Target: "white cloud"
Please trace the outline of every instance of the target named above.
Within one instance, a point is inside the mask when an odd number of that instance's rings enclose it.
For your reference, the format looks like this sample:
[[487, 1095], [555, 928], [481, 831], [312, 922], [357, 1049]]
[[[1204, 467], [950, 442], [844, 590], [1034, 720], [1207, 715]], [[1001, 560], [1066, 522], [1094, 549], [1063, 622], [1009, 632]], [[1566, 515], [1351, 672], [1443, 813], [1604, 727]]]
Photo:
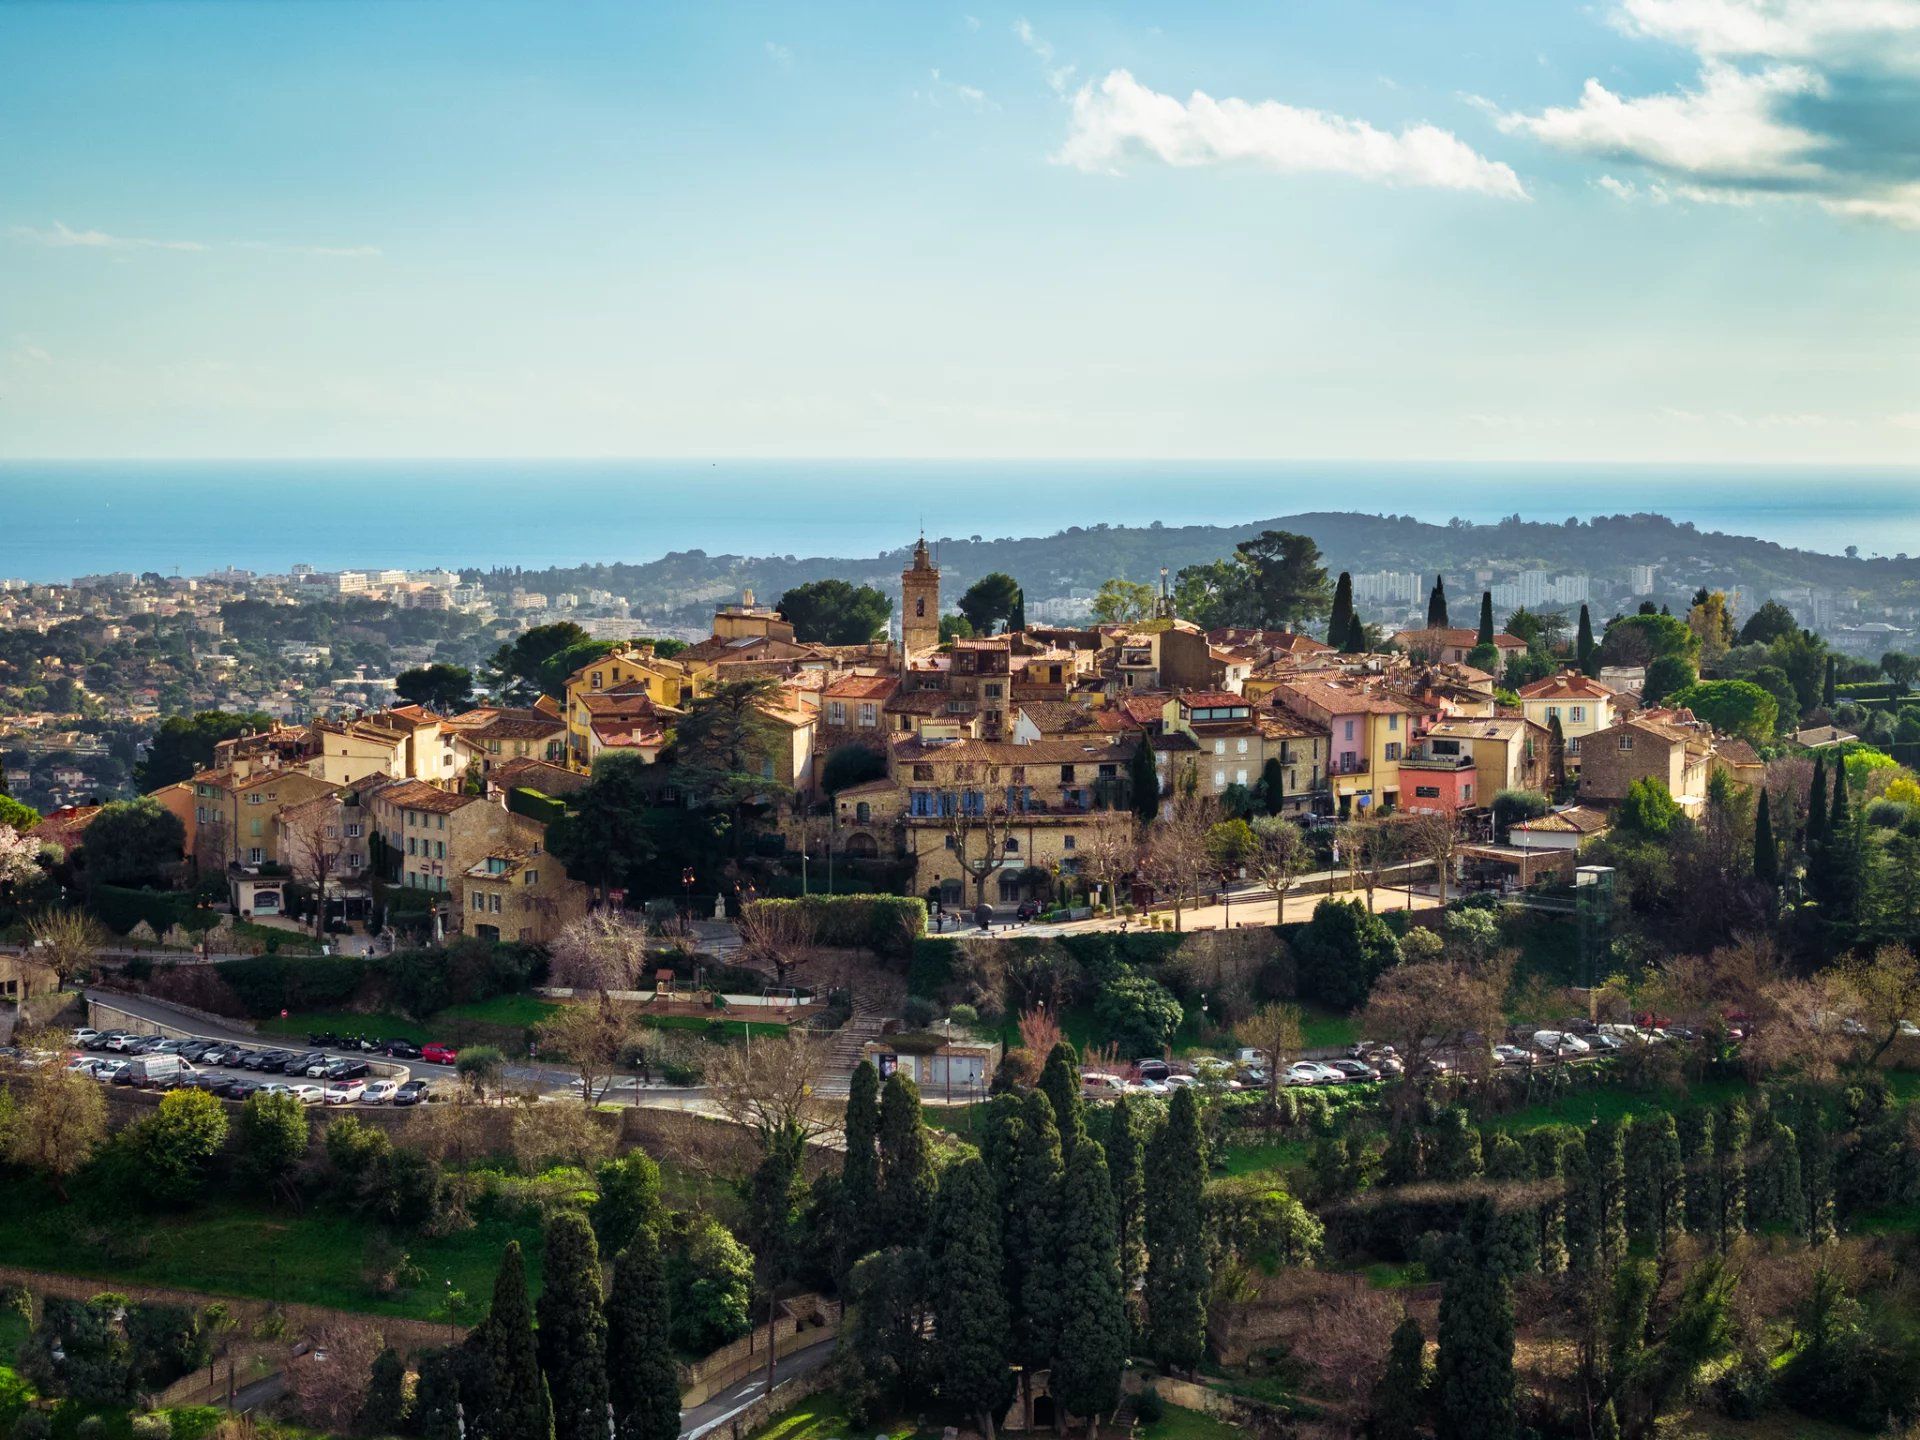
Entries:
[[1823, 169], [1811, 156], [1823, 147], [1822, 138], [1779, 117], [1779, 107], [1785, 98], [1824, 93], [1824, 81], [1815, 72], [1799, 66], [1776, 66], [1750, 73], [1717, 61], [1708, 61], [1696, 89], [1636, 98], [1618, 96], [1596, 79], [1588, 78], [1577, 106], [1549, 108], [1537, 114], [1505, 113], [1497, 122], [1505, 133], [1525, 133], [1557, 148], [1605, 158], [1635, 161], [1672, 174], [1740, 182], [1817, 179]]
[[1055, 51], [1051, 43], [1036, 32], [1026, 18], [1018, 18], [1012, 26], [1017, 39], [1045, 66], [1047, 83], [1058, 95], [1065, 93], [1077, 68], [1074, 64], [1054, 65]]
[[764, 43], [764, 50], [769, 59], [782, 68], [791, 68], [794, 62], [793, 52], [786, 46], [770, 40]]
[[929, 71], [933, 89], [929, 98], [937, 102], [941, 96], [951, 97], [970, 107], [981, 110], [998, 108], [985, 92], [978, 87], [949, 80], [944, 77], [938, 68]]
[[15, 239], [51, 248], [76, 248], [120, 252], [135, 250], [154, 250], [203, 253], [223, 248], [335, 258], [371, 258], [382, 253], [377, 246], [298, 245], [256, 241], [205, 242], [194, 240], [166, 240], [144, 237], [115, 235], [95, 229], [75, 229], [56, 219], [47, 227], [13, 226], [6, 233]]
[[1876, 192], [1862, 193], [1844, 197], [1823, 199], [1820, 203], [1830, 214], [1889, 223], [1903, 229], [1920, 230], [1920, 182], [1888, 187]]
[[1509, 198], [1525, 198], [1525, 189], [1510, 167], [1482, 156], [1450, 132], [1422, 123], [1391, 134], [1362, 121], [1269, 100], [1216, 99], [1196, 90], [1186, 101], [1148, 89], [1125, 70], [1114, 70], [1097, 85], [1085, 84], [1074, 96], [1070, 131], [1055, 160], [1083, 170], [1114, 172], [1128, 155], [1142, 153], [1172, 166], [1191, 167], [1242, 161], [1285, 173], [1341, 173], [1384, 183], [1470, 191]]
[[1627, 33], [1674, 42], [1707, 57], [1763, 57], [1817, 61], [1843, 56], [1887, 60], [1912, 59], [1920, 54], [1920, 0], [1620, 0], [1615, 19]]

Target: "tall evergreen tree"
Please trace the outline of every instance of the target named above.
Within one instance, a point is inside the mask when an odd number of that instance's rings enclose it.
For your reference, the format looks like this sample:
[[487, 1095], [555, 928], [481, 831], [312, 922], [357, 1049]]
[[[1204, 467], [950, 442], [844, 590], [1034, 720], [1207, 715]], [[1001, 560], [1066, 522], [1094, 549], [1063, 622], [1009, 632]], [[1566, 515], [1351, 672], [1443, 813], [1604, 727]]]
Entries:
[[879, 1217], [881, 1245], [911, 1247], [923, 1243], [931, 1223], [936, 1182], [932, 1154], [922, 1117], [918, 1087], [904, 1071], [896, 1071], [887, 1081], [881, 1094], [878, 1133], [880, 1169]]
[[1493, 644], [1496, 631], [1491, 591], [1483, 591], [1476, 644], [1481, 645]]
[[994, 1185], [981, 1158], [971, 1157], [949, 1166], [941, 1176], [936, 1207], [932, 1300], [943, 1397], [975, 1416], [987, 1440], [994, 1440], [994, 1418], [1012, 1398], [1009, 1344], [1010, 1316], [1004, 1287], [1000, 1216]]
[[533, 1329], [533, 1312], [527, 1289], [523, 1254], [518, 1241], [508, 1242], [497, 1276], [490, 1310], [482, 1328], [481, 1349], [489, 1392], [478, 1428], [487, 1440], [555, 1440], [551, 1407]]
[[667, 1284], [657, 1234], [651, 1226], [643, 1226], [616, 1259], [608, 1309], [607, 1362], [610, 1397], [615, 1419], [615, 1440], [676, 1440], [679, 1433], [680, 1391], [671, 1342]]
[[1857, 939], [1866, 884], [1866, 853], [1857, 818], [1851, 806], [1845, 761], [1836, 759], [1833, 769], [1833, 797], [1823, 836], [1825, 884], [1821, 902], [1822, 916], [1837, 947], [1848, 947]]
[[1280, 815], [1284, 809], [1286, 797], [1286, 779], [1285, 770], [1278, 755], [1272, 755], [1264, 762], [1259, 784], [1261, 808], [1269, 816]]
[[1805, 1194], [1800, 1169], [1798, 1141], [1791, 1125], [1770, 1114], [1759, 1134], [1750, 1171], [1750, 1203], [1752, 1223], [1758, 1228], [1782, 1231], [1798, 1237], [1806, 1232]]
[[1836, 699], [1837, 658], [1829, 653], [1826, 660], [1822, 683], [1821, 702], [1823, 707], [1830, 711], [1835, 707]]
[[1129, 765], [1129, 774], [1132, 809], [1141, 823], [1151, 823], [1158, 816], [1160, 799], [1160, 782], [1152, 744], [1142, 736], [1137, 743]]
[[557, 1213], [546, 1228], [542, 1291], [537, 1308], [539, 1353], [551, 1396], [554, 1440], [606, 1440], [609, 1397], [605, 1318], [598, 1246], [591, 1226], [580, 1212], [568, 1210]]
[[1482, 1173], [1484, 1161], [1479, 1131], [1470, 1125], [1465, 1109], [1455, 1106], [1441, 1113], [1436, 1126], [1437, 1135], [1431, 1172], [1436, 1178], [1449, 1181], [1464, 1181], [1478, 1178]]
[[1012, 1101], [1013, 1114], [1003, 1120], [1001, 1146], [1010, 1151], [1004, 1177], [1003, 1247], [1006, 1264], [1006, 1291], [1011, 1301], [1014, 1354], [1028, 1376], [1051, 1361], [1061, 1319], [1058, 1289], [1058, 1235], [1060, 1194], [1064, 1170], [1061, 1143], [1050, 1100], [1036, 1091]]
[[1368, 1440], [1417, 1440], [1425, 1421], [1429, 1378], [1425, 1361], [1425, 1337], [1417, 1320], [1408, 1314], [1392, 1332], [1386, 1367], [1371, 1393], [1367, 1429]]
[[1105, 1145], [1109, 1175], [1115, 1198], [1116, 1225], [1122, 1296], [1129, 1309], [1130, 1321], [1137, 1327], [1137, 1289], [1145, 1270], [1145, 1148], [1139, 1130], [1139, 1120], [1129, 1096], [1122, 1094], [1110, 1105]]
[[1558, 713], [1550, 713], [1548, 729], [1548, 781], [1553, 794], [1550, 798], [1558, 802], [1567, 785], [1566, 746], [1564, 734]]
[[1594, 1222], [1598, 1261], [1604, 1273], [1611, 1274], [1627, 1254], [1626, 1191], [1626, 1169], [1622, 1128], [1617, 1121], [1601, 1121], [1589, 1127], [1586, 1140], [1594, 1198]]
[[854, 1263], [876, 1246], [880, 1182], [878, 1146], [880, 1080], [875, 1066], [863, 1058], [852, 1073], [844, 1123], [845, 1150], [841, 1176], [839, 1233], [844, 1252], [838, 1257], [838, 1271], [843, 1279]]
[[1048, 1097], [1053, 1105], [1064, 1153], [1069, 1158], [1078, 1139], [1086, 1133], [1082, 1105], [1081, 1080], [1077, 1054], [1071, 1043], [1063, 1040], [1055, 1043], [1046, 1058], [1037, 1088]]
[[1576, 633], [1575, 656], [1576, 667], [1583, 673], [1592, 674], [1597, 670], [1597, 651], [1589, 609], [1584, 602], [1580, 609]]
[[1768, 792], [1763, 785], [1760, 792], [1755, 817], [1753, 874], [1756, 881], [1770, 889], [1778, 888], [1779, 882], [1779, 854], [1773, 831]]
[[1427, 628], [1446, 628], [1450, 625], [1443, 575], [1437, 575], [1429, 597], [1427, 619]]
[[1148, 1255], [1146, 1297], [1151, 1351], [1162, 1366], [1192, 1370], [1205, 1350], [1206, 1300], [1211, 1278], [1203, 1220], [1207, 1160], [1197, 1103], [1190, 1087], [1176, 1091], [1165, 1123], [1149, 1144], [1147, 1162], [1146, 1224]]
[[1501, 1185], [1492, 1263], [1497, 1263], [1509, 1276], [1533, 1272], [1539, 1266], [1539, 1220], [1534, 1207], [1519, 1198], [1531, 1190], [1531, 1163], [1522, 1141], [1510, 1134], [1496, 1130], [1484, 1136], [1485, 1176]]
[[1816, 853], [1824, 835], [1829, 799], [1826, 783], [1825, 758], [1824, 752], [1816, 751], [1810, 790], [1805, 836], [1805, 846], [1808, 856], [1811, 882], [1811, 869], [1815, 861]]
[[1336, 649], [1344, 645], [1353, 615], [1352, 582], [1349, 572], [1341, 571], [1337, 580], [1327, 634], [1327, 644]]
[[1026, 618], [1024, 606], [1024, 589], [1015, 590], [1011, 611], [1007, 623], [1007, 629], [1009, 633], [1023, 632], [1026, 628]]
[[1542, 1197], [1537, 1209], [1539, 1267], [1544, 1274], [1555, 1274], [1567, 1269], [1568, 1257], [1565, 1223], [1566, 1213], [1563, 1184], [1564, 1177], [1560, 1138], [1552, 1128], [1542, 1127], [1529, 1133], [1526, 1138], [1532, 1173]]
[[1564, 1182], [1565, 1231], [1568, 1275], [1588, 1283], [1599, 1273], [1601, 1244], [1592, 1162], [1580, 1135], [1561, 1136], [1560, 1167]]
[[1350, 619], [1347, 633], [1340, 647], [1341, 652], [1347, 654], [1368, 654], [1369, 643], [1365, 623], [1356, 612]]
[[392, 1434], [406, 1428], [409, 1417], [405, 1382], [407, 1373], [406, 1361], [396, 1349], [389, 1346], [382, 1349], [373, 1362], [361, 1414], [361, 1425], [364, 1430], [379, 1434]]
[[1633, 1239], [1660, 1252], [1684, 1228], [1685, 1170], [1677, 1127], [1669, 1111], [1637, 1118], [1628, 1132], [1629, 1177], [1628, 1190], [1629, 1231]]
[[1509, 1280], [1487, 1261], [1494, 1221], [1492, 1204], [1484, 1198], [1475, 1198], [1466, 1212], [1455, 1258], [1449, 1265], [1441, 1297], [1438, 1325], [1438, 1352], [1435, 1380], [1437, 1440], [1510, 1440], [1514, 1432], [1515, 1405], [1513, 1369], [1514, 1319]]
[[[804, 1136], [793, 1126], [777, 1129], [768, 1136], [764, 1153], [749, 1182], [746, 1229], [759, 1291], [763, 1300], [766, 1323], [771, 1327], [776, 1317], [775, 1307], [777, 1292], [793, 1273], [805, 1190], [802, 1174], [805, 1145]], [[772, 1386], [776, 1353], [771, 1346], [767, 1351], [767, 1385]]]
[[1682, 1119], [1680, 1133], [1687, 1176], [1685, 1211], [1688, 1230], [1712, 1243], [1718, 1239], [1720, 1207], [1715, 1117], [1712, 1109], [1702, 1106], [1688, 1111]]
[[1747, 1229], [1748, 1191], [1747, 1163], [1752, 1131], [1750, 1113], [1738, 1097], [1728, 1101], [1717, 1132], [1716, 1157], [1720, 1206], [1718, 1223], [1720, 1248], [1725, 1250]]
[[1100, 1413], [1114, 1409], [1119, 1402], [1121, 1375], [1126, 1361], [1128, 1332], [1120, 1289], [1117, 1233], [1110, 1180], [1102, 1148], [1085, 1137], [1074, 1147], [1067, 1165], [1061, 1210], [1059, 1279], [1063, 1316], [1049, 1388], [1071, 1414], [1087, 1417], [1092, 1435]]

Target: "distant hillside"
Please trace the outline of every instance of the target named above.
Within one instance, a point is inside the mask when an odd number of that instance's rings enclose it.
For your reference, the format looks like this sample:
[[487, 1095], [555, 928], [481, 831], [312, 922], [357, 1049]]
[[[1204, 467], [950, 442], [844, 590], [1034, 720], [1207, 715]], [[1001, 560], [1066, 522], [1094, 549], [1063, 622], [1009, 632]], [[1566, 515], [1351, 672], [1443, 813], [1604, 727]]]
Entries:
[[[1163, 566], [1172, 572], [1228, 554], [1239, 541], [1270, 528], [1305, 533], [1317, 541], [1330, 571], [1406, 570], [1460, 577], [1482, 567], [1504, 570], [1540, 568], [1616, 581], [1629, 565], [1661, 566], [1661, 589], [1679, 593], [1701, 583], [1739, 587], [1750, 596], [1797, 586], [1818, 587], [1891, 605], [1920, 601], [1920, 560], [1856, 559], [1793, 549], [1755, 538], [1707, 532], [1656, 514], [1612, 515], [1554, 525], [1508, 519], [1492, 525], [1426, 523], [1407, 516], [1306, 512], [1229, 526], [1072, 527], [1053, 535], [1024, 538], [939, 537], [935, 545], [946, 592], [954, 596], [983, 574], [1000, 570], [1015, 576], [1034, 600], [1096, 586], [1112, 576], [1152, 583]], [[894, 595], [910, 546], [875, 557], [752, 557], [675, 551], [652, 563], [480, 572], [489, 583], [543, 590], [605, 589], [624, 596], [651, 618], [698, 623], [718, 599], [750, 586], [766, 604], [795, 584], [832, 576], [872, 585]]]

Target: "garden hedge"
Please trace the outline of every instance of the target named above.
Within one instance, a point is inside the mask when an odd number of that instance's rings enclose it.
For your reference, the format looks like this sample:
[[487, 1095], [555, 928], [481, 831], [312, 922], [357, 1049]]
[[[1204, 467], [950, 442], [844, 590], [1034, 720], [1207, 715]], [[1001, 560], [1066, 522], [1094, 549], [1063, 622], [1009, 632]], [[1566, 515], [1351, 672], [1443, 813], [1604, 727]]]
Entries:
[[920, 898], [877, 894], [862, 895], [812, 895], [795, 899], [762, 899], [751, 902], [753, 907], [797, 907], [811, 917], [813, 943], [831, 947], [864, 948], [889, 959], [909, 960], [916, 941], [926, 934], [927, 906]]

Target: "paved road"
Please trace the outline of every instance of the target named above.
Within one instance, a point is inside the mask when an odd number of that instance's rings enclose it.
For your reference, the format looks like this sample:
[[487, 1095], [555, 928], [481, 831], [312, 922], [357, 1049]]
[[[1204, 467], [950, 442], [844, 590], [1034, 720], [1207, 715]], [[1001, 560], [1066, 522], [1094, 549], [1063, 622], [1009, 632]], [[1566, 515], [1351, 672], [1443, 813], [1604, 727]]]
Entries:
[[[767, 1393], [764, 1367], [752, 1376], [700, 1405], [681, 1412], [680, 1440], [698, 1440], [709, 1435], [715, 1440], [731, 1440], [731, 1421]], [[834, 1353], [835, 1346], [829, 1339], [776, 1361], [773, 1384], [776, 1391], [788, 1381], [811, 1372], [828, 1362]]]

